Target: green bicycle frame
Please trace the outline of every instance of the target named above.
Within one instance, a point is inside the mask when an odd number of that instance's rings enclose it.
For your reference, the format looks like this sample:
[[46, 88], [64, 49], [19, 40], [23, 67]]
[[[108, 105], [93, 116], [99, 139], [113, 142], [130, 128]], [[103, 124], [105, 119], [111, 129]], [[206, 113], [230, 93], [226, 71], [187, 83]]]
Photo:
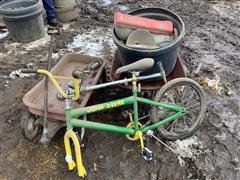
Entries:
[[[139, 140], [142, 153], [144, 154], [145, 149], [144, 148], [143, 134], [150, 130], [160, 127], [169, 122], [181, 117], [185, 115], [186, 112], [186, 108], [176, 106], [154, 101], [149, 99], [138, 97], [137, 93], [138, 93], [137, 83], [138, 79], [139, 81], [162, 76], [162, 72], [149, 75], [142, 76], [136, 77], [137, 72], [132, 72], [132, 78], [124, 79], [91, 86], [82, 87], [79, 89], [79, 80], [73, 77], [68, 77], [54, 76], [49, 72], [45, 70], [37, 69], [39, 70], [25, 70], [25, 72], [32, 73], [32, 72], [47, 75], [60, 94], [66, 99], [66, 104], [65, 109], [67, 130], [64, 136], [64, 142], [66, 154], [65, 160], [67, 161], [69, 170], [73, 170], [77, 166], [78, 174], [79, 176], [83, 177], [87, 175], [85, 167], [83, 166], [80, 145], [78, 138], [76, 134], [72, 129], [76, 127], [93, 129], [123, 134], [126, 134], [128, 139], [132, 141]], [[108, 102], [86, 107], [82, 108], [72, 109], [69, 103], [75, 100], [78, 100], [80, 96], [80, 92], [91, 91], [115, 85], [128, 83], [132, 81], [132, 96]], [[86, 115], [94, 113], [127, 105], [133, 105], [133, 122], [131, 122], [125, 127], [124, 127], [102, 123], [93, 122], [79, 119], [81, 117], [86, 117]], [[156, 123], [152, 124], [148, 122], [142, 126], [139, 124], [138, 109], [138, 104], [140, 103], [147, 104], [152, 106], [164, 108], [176, 113]], [[74, 83], [74, 87], [75, 93], [74, 97], [70, 94], [65, 93], [59, 84], [56, 79], [68, 80], [72, 80]], [[74, 146], [76, 162], [73, 160], [71, 147], [70, 140], [72, 140]]]
[[[137, 95], [136, 78], [133, 77], [132, 83], [133, 85], [132, 93], [133, 95], [129, 97], [108, 102], [95, 105], [82, 108], [73, 109], [67, 104], [65, 109], [66, 115], [67, 125], [67, 129], [72, 129], [76, 127], [93, 129], [123, 134], [134, 135], [139, 129], [143, 133], [153, 129], [158, 128], [163, 125], [169, 122], [181, 117], [185, 115], [185, 109], [179, 106], [175, 106], [150, 100], [145, 98], [138, 97]], [[127, 105], [133, 105], [133, 109], [134, 113], [133, 112], [134, 127], [130, 128], [113, 125], [103, 123], [99, 123], [90, 121], [78, 120], [79, 117], [98, 112], [123, 106]], [[175, 112], [173, 115], [154, 124], [148, 125], [144, 125], [143, 127], [139, 127], [138, 107], [138, 103], [142, 103], [147, 104], [153, 106], [165, 108]]]

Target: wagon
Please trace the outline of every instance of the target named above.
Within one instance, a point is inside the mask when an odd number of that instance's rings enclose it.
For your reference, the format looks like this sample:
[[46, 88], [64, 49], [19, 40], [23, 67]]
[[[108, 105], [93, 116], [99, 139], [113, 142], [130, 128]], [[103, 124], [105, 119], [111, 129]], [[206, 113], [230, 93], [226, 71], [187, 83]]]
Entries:
[[[99, 65], [94, 69], [89, 70], [84, 77], [81, 82], [81, 86], [92, 85], [96, 85], [105, 69], [106, 63], [103, 59], [98, 58], [89, 56], [72, 53], [68, 53], [54, 66], [50, 72], [57, 76], [68, 77], [72, 75], [72, 71], [76, 69], [82, 69], [86, 67], [93, 62], [99, 62]], [[39, 127], [43, 122], [42, 118], [44, 114], [44, 78], [26, 94], [23, 98], [24, 103], [28, 108], [30, 110], [23, 113], [21, 121], [22, 126], [25, 137], [31, 140], [35, 138], [37, 134]], [[59, 100], [57, 91], [53, 86], [53, 84], [49, 81], [48, 103], [48, 134], [48, 138], [51, 139], [56, 133], [60, 129], [66, 125], [66, 121], [64, 109], [65, 105], [65, 101]], [[82, 92], [80, 99], [72, 104], [73, 107], [77, 108], [86, 106], [92, 94], [92, 91], [88, 91], [86, 92]], [[60, 86], [65, 90], [69, 82], [63, 80], [59, 80]]]

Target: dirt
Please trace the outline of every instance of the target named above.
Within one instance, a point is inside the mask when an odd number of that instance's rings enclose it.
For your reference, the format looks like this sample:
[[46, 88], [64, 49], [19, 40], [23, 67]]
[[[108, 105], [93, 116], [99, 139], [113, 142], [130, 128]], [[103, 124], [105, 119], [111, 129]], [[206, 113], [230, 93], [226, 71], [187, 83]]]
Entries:
[[[149, 179], [154, 180], [159, 179], [228, 179], [233, 180], [240, 179], [240, 70], [240, 1], [209, 1], [205, 0], [201, 1], [191, 0], [187, 1], [167, 0], [99, 0], [95, 1], [91, 0], [86, 1], [80, 0], [80, 10], [79, 18], [74, 22], [64, 25], [64, 30], [54, 45], [54, 56], [53, 65], [67, 52], [72, 51], [99, 56], [111, 61], [114, 48], [111, 38], [111, 30], [114, 12], [119, 11], [127, 12], [139, 8], [155, 6], [163, 7], [172, 11], [181, 16], [186, 26], [186, 34], [180, 48], [180, 54], [183, 60], [188, 76], [195, 79], [219, 77], [219, 91], [215, 92], [210, 89], [206, 89], [208, 104], [204, 120], [200, 128], [194, 136], [183, 141], [171, 142], [165, 141], [170, 146], [186, 153], [184, 164], [180, 165], [178, 158], [164, 146], [152, 139], [146, 139], [147, 145], [154, 153], [154, 160], [150, 163], [144, 161], [140, 154], [137, 142], [131, 142], [121, 135], [89, 130], [88, 129], [84, 141], [83, 160], [88, 173], [87, 179]], [[0, 139], [1, 143], [0, 150], [0, 179], [78, 179], [76, 171], [71, 172], [67, 170], [67, 166], [64, 159], [65, 155], [63, 141], [64, 129], [60, 130], [48, 146], [42, 145], [39, 141], [40, 135], [33, 141], [26, 140], [21, 133], [20, 122], [21, 112], [28, 110], [22, 102], [23, 95], [39, 81], [39, 77], [9, 78], [10, 72], [26, 67], [30, 62], [33, 67], [45, 67], [46, 63], [49, 40], [47, 34], [43, 39], [27, 44], [15, 43], [5, 33], [0, 40], [1, 103], [0, 114]], [[125, 125], [129, 121], [116, 111], [110, 111], [103, 114], [99, 114], [89, 117], [94, 120]], [[102, 101], [110, 97], [98, 97], [102, 94], [110, 94], [116, 96], [116, 93], [124, 91], [109, 89], [97, 94], [90, 102]], [[86, 45], [89, 40], [96, 49], [97, 54]], [[79, 46], [73, 48], [74, 37], [81, 42]], [[195, 73], [201, 61], [202, 65], [197, 76]], [[100, 42], [103, 47], [95, 46]]]

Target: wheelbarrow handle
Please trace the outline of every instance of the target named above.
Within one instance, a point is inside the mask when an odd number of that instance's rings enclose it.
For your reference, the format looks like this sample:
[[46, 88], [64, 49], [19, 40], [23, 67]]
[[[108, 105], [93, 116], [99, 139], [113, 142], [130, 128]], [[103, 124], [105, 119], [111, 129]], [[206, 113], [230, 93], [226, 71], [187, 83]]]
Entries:
[[21, 72], [24, 73], [37, 73], [37, 69], [32, 69], [28, 68], [26, 69], [21, 69]]

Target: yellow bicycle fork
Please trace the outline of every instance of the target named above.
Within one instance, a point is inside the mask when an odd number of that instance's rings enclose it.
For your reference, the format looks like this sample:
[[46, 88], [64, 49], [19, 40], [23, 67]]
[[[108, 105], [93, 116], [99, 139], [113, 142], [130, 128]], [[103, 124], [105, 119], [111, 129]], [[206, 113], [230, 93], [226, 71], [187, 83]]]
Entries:
[[[68, 164], [68, 168], [69, 170], [73, 170], [76, 166], [76, 164], [77, 162], [77, 166], [78, 176], [83, 177], [87, 176], [87, 174], [82, 162], [82, 158], [81, 153], [80, 144], [76, 134], [72, 131], [74, 130], [67, 130], [64, 137], [64, 143], [66, 152], [66, 156], [65, 158]], [[72, 157], [72, 153], [70, 143], [70, 138], [73, 142], [74, 148], [76, 156], [76, 163], [74, 161]]]
[[[76, 134], [72, 131], [74, 130], [67, 130], [64, 137], [64, 143], [65, 147], [66, 155], [65, 159], [68, 164], [68, 169], [71, 170], [73, 170], [77, 165], [78, 176], [83, 177], [87, 176], [87, 173], [84, 166], [83, 165], [81, 153], [80, 144]], [[140, 140], [141, 151], [143, 152], [144, 148], [143, 135], [141, 131], [139, 129], [135, 134], [133, 139], [136, 140]], [[72, 152], [70, 144], [70, 138], [73, 142], [74, 148], [76, 156], [76, 164], [72, 157]]]

